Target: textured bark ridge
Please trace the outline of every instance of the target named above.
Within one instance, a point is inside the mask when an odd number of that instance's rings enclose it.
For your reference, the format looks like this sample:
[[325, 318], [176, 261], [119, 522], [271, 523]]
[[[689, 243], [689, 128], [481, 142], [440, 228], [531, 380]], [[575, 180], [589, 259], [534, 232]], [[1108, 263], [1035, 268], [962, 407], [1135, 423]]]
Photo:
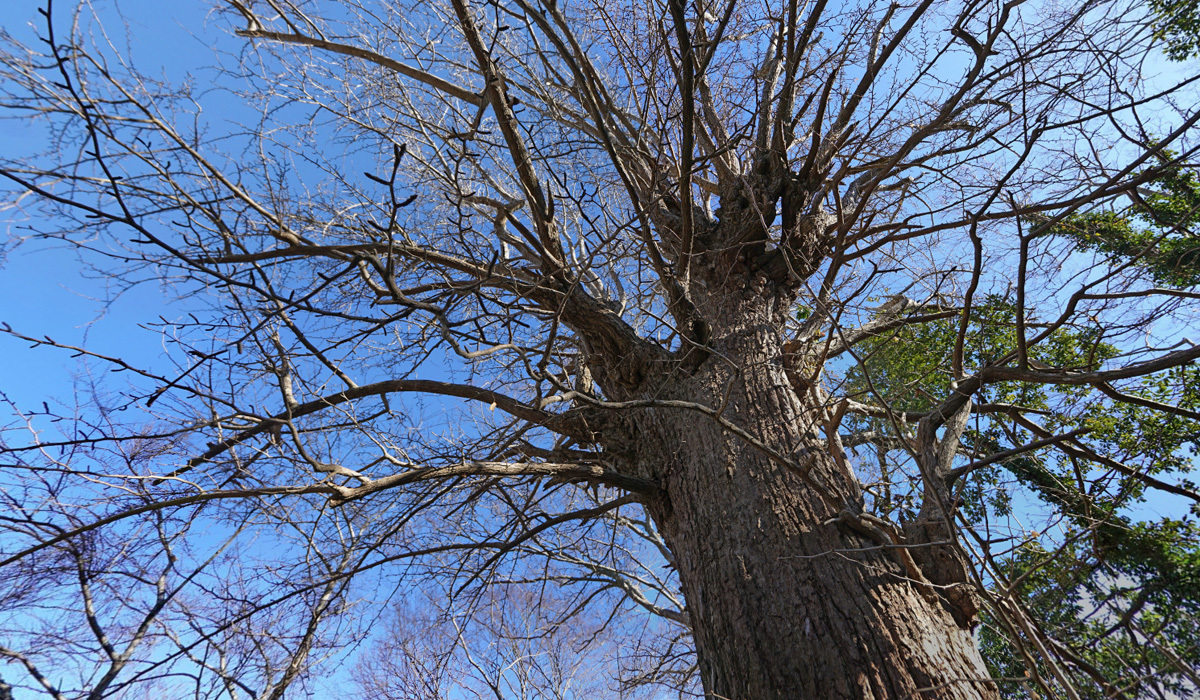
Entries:
[[780, 357], [781, 344], [769, 304], [752, 303], [741, 306], [722, 300], [728, 315], [716, 326], [726, 332], [712, 341], [713, 356], [695, 375], [665, 383], [659, 397], [725, 406], [720, 416], [761, 440], [766, 447], [805, 464], [810, 476], [841, 503], [831, 503], [794, 471], [703, 414], [668, 407], [642, 414], [639, 461], [654, 465], [663, 486], [663, 496], [649, 506], [675, 555], [694, 630], [704, 685], [710, 697], [740, 700], [815, 698], [997, 698], [968, 629], [958, 621], [927, 579], [915, 583], [895, 553], [834, 519], [846, 504], [862, 508], [857, 481], [840, 455], [833, 455], [816, 427], [817, 414], [789, 384]]

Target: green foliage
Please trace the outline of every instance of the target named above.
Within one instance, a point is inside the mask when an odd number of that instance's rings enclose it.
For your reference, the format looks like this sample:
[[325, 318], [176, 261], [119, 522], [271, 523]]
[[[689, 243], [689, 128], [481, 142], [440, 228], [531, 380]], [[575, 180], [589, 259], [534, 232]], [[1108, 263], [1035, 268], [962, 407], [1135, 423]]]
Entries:
[[[849, 371], [847, 378], [850, 394], [869, 401], [875, 396], [885, 399], [895, 410], [924, 411], [941, 402], [950, 377], [951, 356], [958, 332], [958, 319], [944, 319], [924, 324], [907, 326], [862, 343], [859, 355], [864, 361]], [[974, 306], [964, 345], [964, 364], [977, 367], [996, 362], [1016, 347], [1015, 305], [999, 296], [989, 296]], [[1031, 350], [1031, 358], [1050, 364], [1060, 360], [1063, 353], [1094, 354], [1098, 348], [1084, 349], [1087, 333], [1082, 332], [1071, 334], [1057, 334], [1050, 341]], [[1005, 384], [999, 391], [1006, 398], [1027, 400], [1041, 405], [1042, 399], [1036, 388]], [[1068, 359], [1072, 366], [1086, 361], [1072, 355]]]
[[[1099, 556], [1086, 545], [1079, 530], [1067, 532], [1067, 543], [1050, 550], [1037, 540], [1029, 541], [1003, 563], [1007, 580], [1015, 583], [1015, 592], [1047, 633], [1055, 639], [1076, 641], [1071, 650], [1078, 656], [1076, 687], [1085, 699], [1109, 698], [1099, 680], [1128, 698], [1161, 697], [1164, 692], [1186, 697], [1187, 678], [1176, 671], [1161, 671], [1172, 666], [1172, 656], [1193, 668], [1200, 668], [1200, 527], [1179, 521], [1167, 520], [1113, 529], [1123, 533], [1124, 547], [1114, 548], [1112, 556]], [[1026, 661], [1014, 642], [1013, 631], [1003, 629], [995, 618], [985, 615], [979, 643], [990, 670], [996, 677], [1018, 678], [1026, 674]], [[1031, 647], [1026, 649], [1043, 679], [1053, 678], [1043, 660]], [[1003, 697], [1029, 698], [1023, 686], [1001, 685]]]
[[[1037, 567], [1039, 574], [1028, 593], [1046, 616], [1047, 631], [1055, 638], [1073, 640], [1082, 660], [1106, 679], [1143, 679], [1126, 688], [1126, 697], [1159, 697], [1158, 690], [1175, 691], [1183, 679], [1172, 673], [1161, 675], [1155, 670], [1172, 667], [1162, 649], [1200, 669], [1200, 529], [1193, 521], [1168, 519], [1137, 521], [1127, 511], [1146, 498], [1145, 483], [1104, 473], [1102, 464], [1089, 469], [1049, 451], [1034, 457], [1008, 461], [1005, 466], [1021, 483], [1062, 515], [1066, 529], [1052, 554], [1033, 556], [1043, 542], [1030, 543], [1007, 562], [1017, 577]], [[1092, 397], [1083, 402], [1077, 418], [1061, 414], [1049, 422], [1057, 431], [1085, 425], [1094, 431], [1083, 441], [1095, 452], [1133, 466], [1148, 475], [1191, 471], [1200, 428], [1193, 419]], [[1200, 369], [1184, 367], [1146, 378], [1135, 391], [1139, 396], [1194, 409], [1199, 405]], [[994, 645], [989, 660], [1001, 666], [1000, 645]], [[1083, 677], [1081, 688], [1099, 687]], [[1092, 697], [1104, 696], [1093, 689]]]
[[1190, 57], [1200, 57], [1200, 4], [1195, 0], [1150, 0], [1150, 7], [1160, 19], [1159, 27], [1155, 33], [1156, 38], [1166, 40], [1166, 54], [1173, 60], [1182, 61]]
[[[876, 394], [898, 410], [923, 411], [940, 402], [950, 378], [951, 357], [958, 331], [958, 318], [907, 326], [869, 340], [861, 345], [863, 362], [849, 371], [847, 378], [850, 393], [869, 400]], [[1015, 304], [1000, 296], [992, 295], [974, 304], [964, 343], [964, 363], [969, 368], [994, 364], [1016, 349]], [[1082, 370], [1095, 368], [1115, 354], [1116, 349], [1100, 340], [1094, 328], [1054, 332], [1048, 339], [1029, 349], [1029, 359], [1045, 364]], [[1019, 402], [1024, 406], [1042, 409], [1046, 404], [1046, 395], [1040, 385], [1006, 382], [993, 387], [990, 400]], [[1055, 391], [1070, 393], [1079, 391], [1072, 387], [1056, 387]]]
[[[1149, 475], [1192, 470], [1195, 456], [1200, 455], [1200, 425], [1195, 421], [1182, 416], [1151, 410], [1125, 403], [1095, 402], [1089, 408], [1086, 420], [1093, 433], [1088, 436], [1096, 451], [1126, 462], [1136, 463]], [[1135, 391], [1138, 396], [1163, 403], [1170, 403], [1189, 410], [1200, 410], [1200, 367], [1192, 365], [1178, 368], [1144, 378]], [[1183, 481], [1188, 488], [1194, 488], [1193, 484]], [[1138, 484], [1131, 487], [1141, 493]]]
[[[885, 403], [897, 411], [926, 412], [945, 398], [951, 375], [951, 357], [959, 328], [956, 318], [903, 327], [860, 344], [861, 362], [847, 372], [847, 393], [860, 400]], [[988, 296], [974, 306], [964, 343], [964, 363], [971, 368], [995, 363], [1016, 350], [1015, 304], [999, 296]], [[1028, 351], [1030, 360], [1050, 365], [1093, 370], [1117, 351], [1101, 340], [1093, 328], [1057, 332]], [[1054, 388], [1053, 397], [1043, 385], [1005, 381], [991, 386], [977, 400], [1010, 403], [1037, 410], [1047, 409], [1053, 400], [1070, 400], [1086, 392], [1086, 388], [1063, 386]], [[1005, 515], [1008, 511], [1009, 492], [1000, 483], [1000, 467], [980, 471], [962, 485], [963, 508], [974, 517], [982, 517], [986, 505]], [[1013, 436], [996, 424], [986, 420], [973, 422], [963, 437], [964, 447], [981, 455], [1009, 448]], [[851, 418], [849, 424], [854, 430], [892, 431], [888, 421]], [[1011, 467], [1029, 459], [1021, 456], [1009, 462]]]
[[[1055, 223], [1045, 233], [1072, 239], [1084, 248], [1115, 256], [1119, 259], [1131, 259], [1148, 272], [1157, 284], [1174, 287], [1188, 287], [1200, 284], [1200, 240], [1194, 229], [1200, 222], [1200, 181], [1195, 170], [1178, 165], [1169, 165], [1175, 154], [1165, 152], [1159, 158], [1166, 167], [1147, 186], [1143, 204], [1124, 212], [1098, 211], [1071, 215]], [[1038, 224], [1046, 219], [1035, 219], [1030, 223]]]
[[[1161, 697], [1160, 692], [1179, 692], [1185, 679], [1172, 671], [1168, 653], [1200, 668], [1200, 527], [1190, 520], [1134, 518], [1132, 509], [1147, 497], [1145, 484], [1101, 465], [1045, 447], [976, 471], [956, 485], [962, 514], [970, 523], [1012, 514], [1018, 490], [1026, 493], [1058, 515], [1056, 532], [1030, 534], [998, 562], [1003, 575], [997, 587], [1017, 580], [1016, 593], [1054, 639], [1070, 640], [1080, 662], [1070, 668], [1086, 698], [1104, 698], [1104, 682], [1128, 698]], [[1056, 434], [1086, 427], [1081, 445], [1149, 475], [1189, 472], [1200, 449], [1200, 424], [1190, 418], [1115, 401], [1087, 387], [1006, 382], [989, 387], [976, 398], [980, 402], [1004, 402], [1035, 410], [1045, 430]], [[950, 358], [960, 322], [955, 317], [901, 328], [861, 343], [860, 364], [847, 372], [848, 391], [860, 400], [888, 404], [897, 410], [924, 412], [940, 403], [948, 392]], [[997, 362], [1016, 351], [1015, 304], [993, 295], [974, 307], [964, 343], [964, 362], [970, 369]], [[1093, 328], [1061, 329], [1028, 350], [1029, 360], [1060, 368], [1096, 369], [1119, 352]], [[1200, 409], [1200, 369], [1190, 365], [1146, 377], [1121, 391], [1191, 410]], [[977, 458], [1016, 447], [1038, 438], [1001, 415], [974, 415], [963, 438], [963, 448]], [[980, 643], [991, 671], [997, 678], [1025, 677], [1026, 659], [1014, 644], [1013, 633], [985, 614]], [[895, 432], [888, 421], [861, 418], [851, 424], [853, 430]], [[1173, 209], [1180, 199], [1166, 196], [1155, 202], [1163, 214], [1191, 215], [1190, 210]], [[1007, 698], [1028, 698], [1027, 684], [1014, 682], [1001, 686]], [[911, 510], [876, 504], [882, 510], [913, 516]], [[1177, 180], [1195, 188], [1194, 179]], [[1032, 651], [1034, 664], [1045, 663]]]

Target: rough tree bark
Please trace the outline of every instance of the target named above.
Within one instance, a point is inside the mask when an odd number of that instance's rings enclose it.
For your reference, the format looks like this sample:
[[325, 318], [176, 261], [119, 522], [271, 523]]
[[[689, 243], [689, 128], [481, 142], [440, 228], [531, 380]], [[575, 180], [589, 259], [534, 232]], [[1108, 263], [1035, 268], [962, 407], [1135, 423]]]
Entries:
[[[971, 585], [963, 568], [957, 580], [938, 580], [937, 572], [903, 563], [905, 538], [860, 518], [863, 503], [859, 485], [836, 441], [832, 444], [819, 433], [836, 434], [824, 421], [837, 420], [825, 396], [788, 377], [782, 332], [789, 304], [785, 295], [761, 272], [716, 265], [695, 271], [710, 291], [698, 308], [716, 330], [707, 359], [692, 373], [681, 371], [650, 377], [628, 396], [656, 407], [632, 411], [626, 419], [635, 443], [633, 461], [662, 487], [647, 499], [647, 507], [674, 554], [693, 629], [704, 686], [710, 697], [734, 700], [801, 698], [998, 698], [972, 637], [976, 610], [956, 608], [953, 590]], [[956, 560], [953, 550], [940, 539], [931, 543], [944, 559]], [[689, 410], [689, 406], [716, 408], [715, 415]]]

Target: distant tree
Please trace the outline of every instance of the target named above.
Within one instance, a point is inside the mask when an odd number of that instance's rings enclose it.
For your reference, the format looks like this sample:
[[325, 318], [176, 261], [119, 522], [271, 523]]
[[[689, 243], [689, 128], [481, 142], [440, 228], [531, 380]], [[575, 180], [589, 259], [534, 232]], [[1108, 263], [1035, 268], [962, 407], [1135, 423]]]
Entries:
[[1200, 422], [1196, 329], [1196, 75], [1143, 76], [1161, 31], [1160, 8], [1121, 2], [894, 3], [512, 0], [421, 2], [224, 0], [215, 15], [234, 35], [211, 38], [225, 54], [212, 91], [139, 73], [86, 2], [68, 13], [47, 1], [36, 47], [6, 42], [0, 104], [44, 139], [0, 160], [20, 238], [78, 247], [81, 264], [119, 290], [152, 283], [179, 299], [179, 316], [144, 320], [162, 335], [170, 372], [5, 327], [14, 338], [72, 352], [130, 379], [82, 386], [77, 407], [18, 407], [3, 434], [0, 655], [18, 691], [55, 698], [296, 696], [321, 667], [357, 655], [354, 680], [369, 698], [689, 695], [738, 700], [833, 698], [1162, 697], [1197, 693], [1197, 488], [1189, 479]]

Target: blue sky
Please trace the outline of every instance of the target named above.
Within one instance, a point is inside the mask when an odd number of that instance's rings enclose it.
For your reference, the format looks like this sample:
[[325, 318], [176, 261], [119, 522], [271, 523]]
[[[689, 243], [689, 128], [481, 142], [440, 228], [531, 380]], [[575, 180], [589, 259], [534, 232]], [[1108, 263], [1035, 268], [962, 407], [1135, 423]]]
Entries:
[[[31, 240], [14, 249], [10, 246], [0, 264], [0, 319], [23, 334], [35, 337], [49, 336], [60, 343], [83, 345], [98, 353], [123, 356], [137, 363], [151, 365], [162, 356], [159, 334], [137, 326], [160, 315], [170, 318], [181, 314], [181, 306], [170, 302], [162, 290], [146, 284], [118, 296], [103, 280], [80, 277], [76, 251]], [[203, 43], [226, 35], [206, 20], [206, 3], [154, 2], [147, 0], [123, 0], [116, 4], [128, 20], [130, 46], [141, 70], [180, 79], [189, 74], [203, 82], [203, 68], [216, 63], [210, 49]], [[70, 400], [74, 380], [85, 368], [67, 352], [31, 347], [27, 342], [0, 335], [0, 390], [21, 406], [37, 406], [44, 400]], [[0, 4], [0, 27], [20, 41], [29, 41], [42, 30], [41, 0], [8, 0]], [[16, 122], [0, 122], [0, 150], [7, 154], [20, 153], [38, 138], [36, 130]], [[9, 210], [0, 214], [5, 239], [30, 233], [21, 212]], [[64, 23], [71, 4], [59, 1], [56, 8], [57, 22]]]
[[[100, 354], [118, 356], [139, 367], [170, 373], [159, 332], [140, 326], [161, 316], [170, 319], [185, 315], [188, 302], [171, 299], [171, 292], [149, 282], [119, 294], [102, 279], [81, 277], [78, 253], [72, 248], [31, 240], [6, 250], [0, 265], [0, 293], [8, 301], [0, 306], [0, 320], [27, 337], [48, 336], [61, 343], [79, 346]], [[206, 18], [209, 3], [141, 0], [100, 1], [104, 8], [118, 7], [128, 22], [128, 33], [114, 32], [114, 40], [128, 43], [128, 52], [140, 71], [179, 82], [190, 77], [202, 91], [207, 85], [208, 68], [218, 63], [212, 45], [234, 51], [245, 43]], [[30, 348], [30, 343], [0, 333], [0, 391], [24, 410], [39, 410], [43, 400], [70, 415], [77, 385], [84, 386], [91, 371], [110, 388], [119, 390], [123, 375], [110, 375], [104, 363], [79, 361], [70, 352], [46, 347]], [[45, 0], [5, 0], [0, 3], [0, 27], [23, 43], [31, 43], [45, 30], [38, 9]], [[351, 669], [361, 645], [340, 653], [345, 663], [325, 665], [322, 675], [308, 685], [312, 697], [333, 697], [347, 693]], [[41, 135], [36, 128], [12, 122], [0, 122], [0, 152], [10, 155], [36, 148]], [[0, 214], [5, 240], [28, 235], [35, 220], [11, 209]], [[215, 120], [227, 119], [239, 108], [225, 94], [214, 92], [203, 95], [208, 117]], [[57, 0], [56, 25], [64, 26], [73, 1]], [[270, 545], [251, 540], [238, 546], [270, 549]], [[5, 414], [0, 426], [15, 422], [12, 413], [0, 405]], [[0, 664], [8, 681], [18, 678]], [[212, 543], [218, 543], [218, 532], [207, 533]], [[34, 423], [53, 430], [56, 425]], [[51, 670], [67, 675], [67, 668]], [[110, 31], [120, 25], [109, 22]], [[388, 598], [384, 589], [378, 599]]]

